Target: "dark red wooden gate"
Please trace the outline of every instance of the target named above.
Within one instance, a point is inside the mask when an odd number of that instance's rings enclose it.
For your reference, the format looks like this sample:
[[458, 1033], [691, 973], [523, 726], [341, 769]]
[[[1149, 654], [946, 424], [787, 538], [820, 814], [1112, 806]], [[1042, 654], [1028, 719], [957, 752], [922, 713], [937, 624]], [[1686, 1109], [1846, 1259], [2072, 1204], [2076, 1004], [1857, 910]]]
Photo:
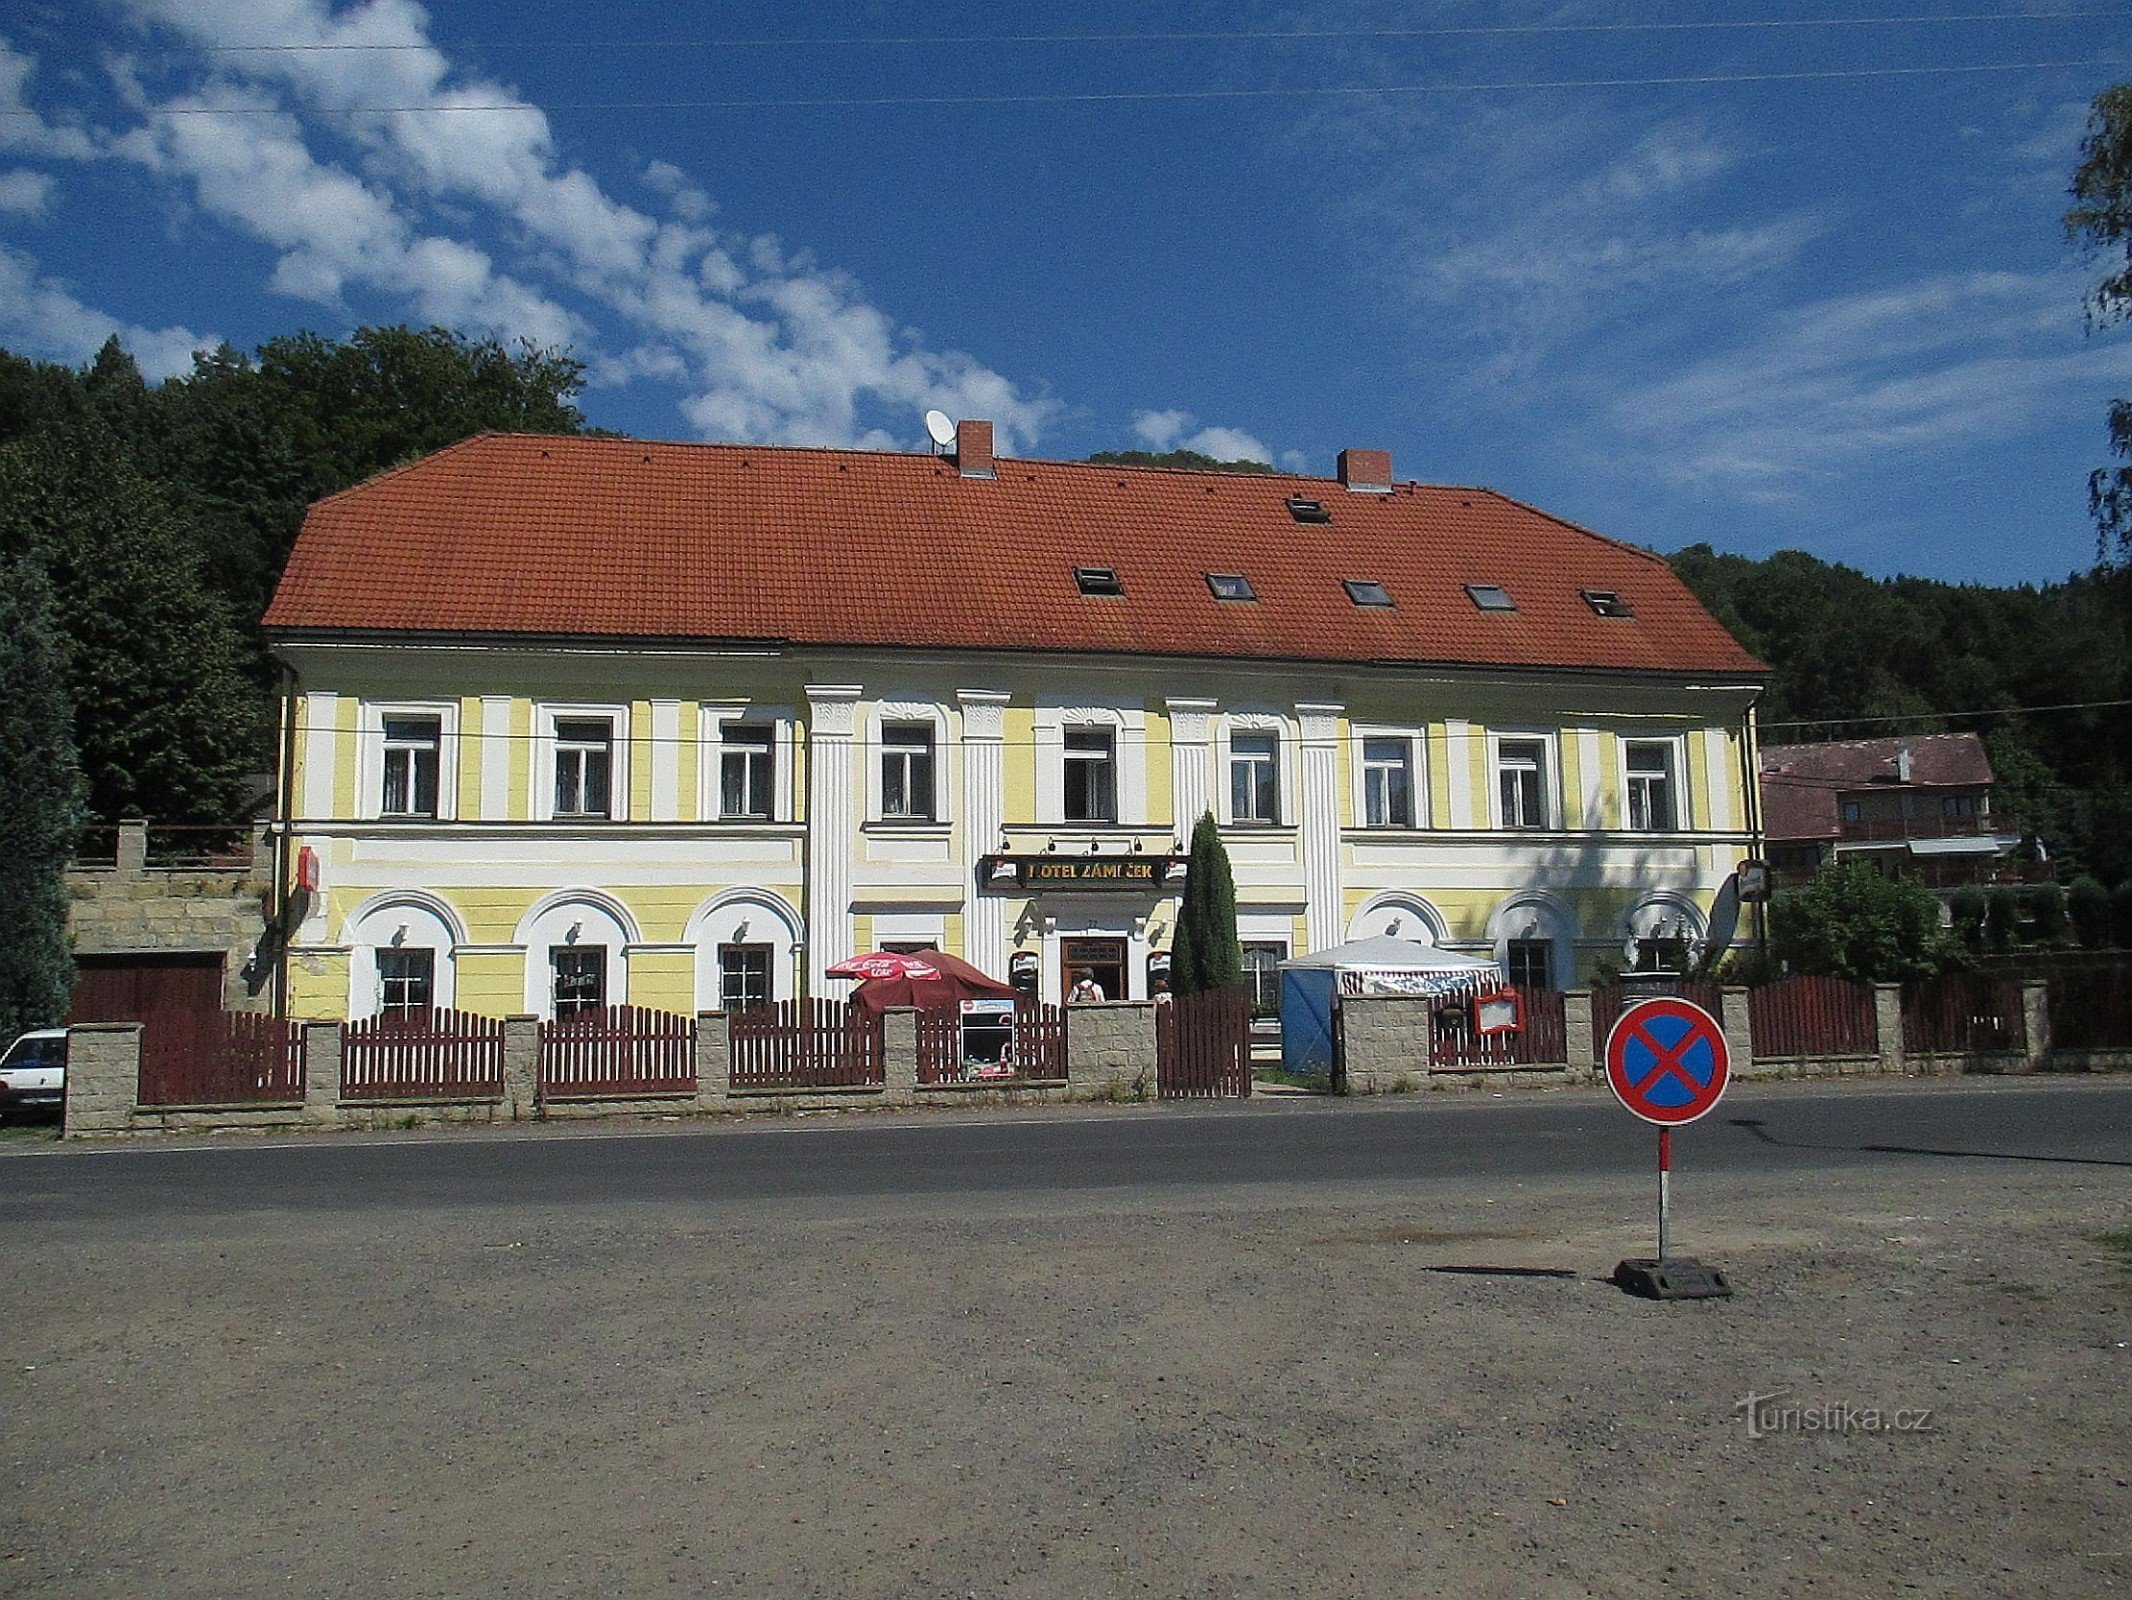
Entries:
[[1870, 1056], [1878, 1050], [1874, 991], [1870, 984], [1826, 976], [1795, 975], [1749, 992], [1748, 1003], [1753, 1055], [1757, 1060], [1770, 1059]]
[[1159, 1098], [1214, 1097], [1248, 1097], [1252, 1090], [1250, 1051], [1251, 993], [1244, 987], [1181, 996], [1155, 1005], [1157, 1044], [1157, 1089]]

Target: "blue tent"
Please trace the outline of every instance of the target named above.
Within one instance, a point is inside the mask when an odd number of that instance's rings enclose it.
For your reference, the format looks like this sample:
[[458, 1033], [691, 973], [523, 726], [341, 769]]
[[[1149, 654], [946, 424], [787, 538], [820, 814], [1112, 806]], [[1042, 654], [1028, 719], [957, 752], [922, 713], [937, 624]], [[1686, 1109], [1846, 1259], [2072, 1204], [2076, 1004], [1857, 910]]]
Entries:
[[1503, 983], [1501, 970], [1495, 962], [1388, 936], [1378, 936], [1299, 956], [1280, 963], [1283, 1068], [1297, 1074], [1329, 1074], [1333, 1065], [1334, 1013], [1340, 994], [1408, 994], [1429, 998], [1493, 989]]

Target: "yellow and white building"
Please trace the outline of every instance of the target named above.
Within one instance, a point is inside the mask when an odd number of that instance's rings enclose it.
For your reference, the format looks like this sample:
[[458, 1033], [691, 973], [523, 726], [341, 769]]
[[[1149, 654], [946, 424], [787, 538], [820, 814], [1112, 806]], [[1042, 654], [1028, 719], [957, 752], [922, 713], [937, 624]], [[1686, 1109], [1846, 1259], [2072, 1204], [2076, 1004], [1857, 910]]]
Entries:
[[1752, 707], [1763, 671], [1689, 596], [1662, 561], [1485, 490], [1395, 483], [1382, 453], [1347, 451], [1335, 478], [1177, 472], [993, 458], [986, 425], [966, 422], [948, 456], [485, 435], [315, 506], [266, 621], [289, 675], [283, 796], [291, 902], [284, 1003], [290, 1014], [335, 1017], [428, 1003], [499, 1015], [624, 1002], [683, 1012], [846, 988], [823, 974], [845, 956], [882, 946], [934, 945], [1057, 1000], [1071, 970], [1087, 967], [1118, 997], [1144, 997], [1176, 925], [1183, 844], [1201, 813], [1217, 815], [1236, 872], [1241, 936], [1258, 971], [1285, 956], [1384, 931], [1503, 957], [1516, 979], [1568, 987], [1601, 959], [1671, 959], [1729, 932], [1731, 874], [1753, 848]]

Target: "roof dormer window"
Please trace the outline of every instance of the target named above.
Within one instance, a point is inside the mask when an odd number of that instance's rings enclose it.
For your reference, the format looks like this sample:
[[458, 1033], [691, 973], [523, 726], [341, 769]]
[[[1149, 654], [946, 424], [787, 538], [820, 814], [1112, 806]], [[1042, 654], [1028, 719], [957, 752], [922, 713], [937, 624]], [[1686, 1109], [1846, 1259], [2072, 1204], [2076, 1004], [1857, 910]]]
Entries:
[[1597, 616], [1612, 618], [1634, 618], [1635, 612], [1633, 604], [1621, 596], [1617, 591], [1596, 589], [1581, 589], [1581, 596]]
[[1122, 581], [1114, 568], [1085, 566], [1074, 568], [1074, 577], [1080, 593], [1085, 596], [1108, 596], [1116, 597], [1124, 595]]
[[1241, 574], [1208, 572], [1203, 575], [1215, 599], [1227, 602], [1256, 602], [1257, 596], [1247, 576]]
[[1463, 587], [1476, 608], [1483, 611], [1502, 612], [1516, 612], [1518, 608], [1515, 602], [1501, 585], [1481, 583], [1467, 583]]
[[1332, 520], [1331, 514], [1322, 501], [1314, 498], [1295, 496], [1287, 499], [1285, 503], [1295, 521], [1304, 524], [1330, 524]]
[[1343, 585], [1351, 601], [1357, 606], [1384, 608], [1392, 607], [1394, 602], [1387, 588], [1381, 581], [1373, 579], [1343, 579]]

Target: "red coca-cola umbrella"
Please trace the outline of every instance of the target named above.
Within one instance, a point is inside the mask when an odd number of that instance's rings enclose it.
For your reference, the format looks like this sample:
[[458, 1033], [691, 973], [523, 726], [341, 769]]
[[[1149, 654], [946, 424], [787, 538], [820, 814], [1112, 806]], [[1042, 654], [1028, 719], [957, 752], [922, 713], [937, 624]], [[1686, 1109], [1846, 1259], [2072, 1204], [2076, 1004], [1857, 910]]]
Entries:
[[853, 1003], [875, 1013], [894, 1007], [938, 1008], [973, 998], [1015, 998], [1016, 991], [1006, 984], [993, 980], [966, 962], [942, 952], [872, 952], [827, 968], [827, 976], [862, 979], [852, 998]]

